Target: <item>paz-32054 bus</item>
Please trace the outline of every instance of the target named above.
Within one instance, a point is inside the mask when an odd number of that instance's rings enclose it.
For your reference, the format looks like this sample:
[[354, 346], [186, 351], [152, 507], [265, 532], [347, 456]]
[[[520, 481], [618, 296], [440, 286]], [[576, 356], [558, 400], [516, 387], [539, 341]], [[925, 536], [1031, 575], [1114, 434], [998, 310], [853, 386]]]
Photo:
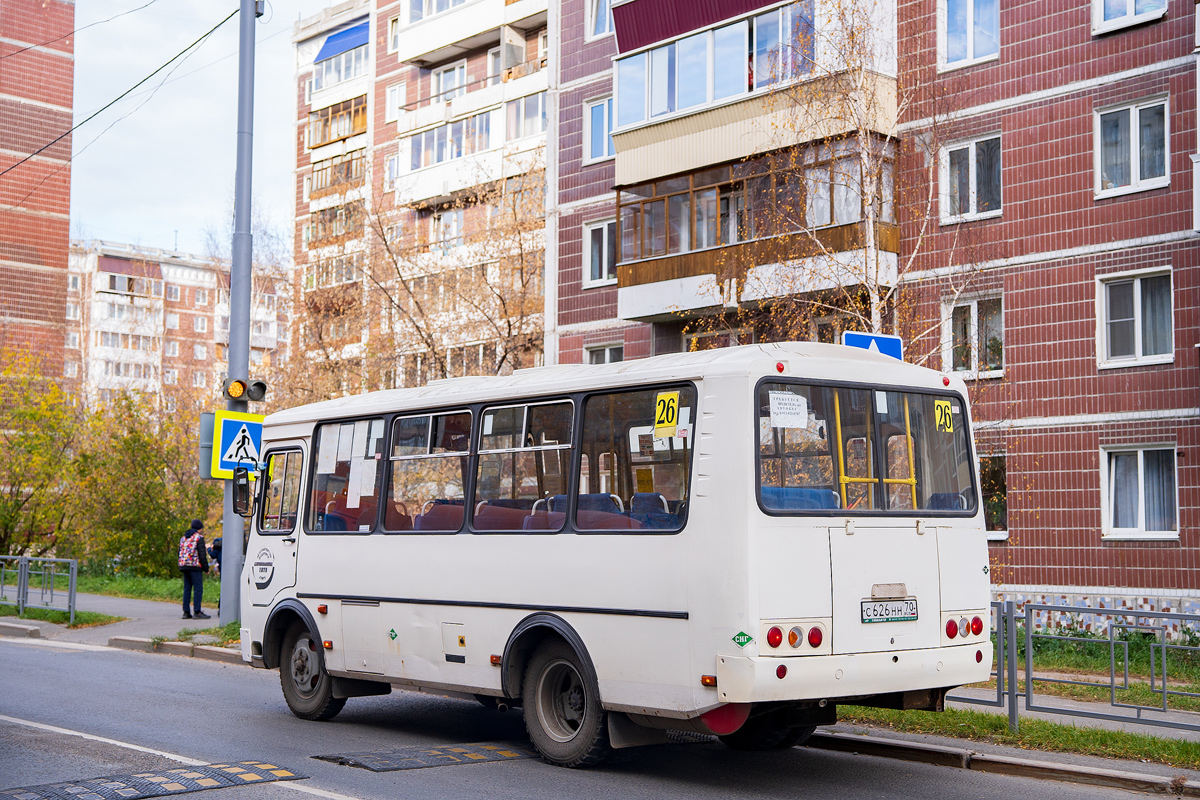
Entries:
[[279, 668], [283, 694], [293, 714], [328, 720], [352, 697], [415, 689], [477, 699], [495, 707], [521, 706], [532, 743], [548, 762], [569, 767], [597, 763], [612, 749], [657, 742], [671, 729], [713, 733], [731, 747], [752, 750], [792, 746], [835, 719], [838, 703], [939, 710], [949, 688], [986, 679], [992, 662], [986, 546], [968, 402], [961, 380], [875, 354], [832, 345], [790, 343], [671, 355], [608, 365], [564, 365], [331, 400], [272, 414], [264, 424], [262, 464], [244, 575], [242, 655], [256, 667]]

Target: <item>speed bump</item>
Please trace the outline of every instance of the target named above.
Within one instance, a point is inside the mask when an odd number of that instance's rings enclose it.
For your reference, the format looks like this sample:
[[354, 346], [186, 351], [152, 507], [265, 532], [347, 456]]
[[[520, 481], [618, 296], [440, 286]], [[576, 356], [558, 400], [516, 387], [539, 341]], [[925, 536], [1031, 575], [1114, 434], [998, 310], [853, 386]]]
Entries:
[[302, 779], [306, 777], [284, 767], [260, 761], [245, 761], [189, 767], [163, 771], [107, 776], [93, 779], [0, 790], [0, 800], [135, 800], [256, 783]]
[[450, 745], [440, 747], [411, 747], [377, 751], [314, 756], [319, 760], [381, 772], [438, 767], [532, 758], [536, 758], [537, 754], [527, 747], [507, 742], [482, 743]]

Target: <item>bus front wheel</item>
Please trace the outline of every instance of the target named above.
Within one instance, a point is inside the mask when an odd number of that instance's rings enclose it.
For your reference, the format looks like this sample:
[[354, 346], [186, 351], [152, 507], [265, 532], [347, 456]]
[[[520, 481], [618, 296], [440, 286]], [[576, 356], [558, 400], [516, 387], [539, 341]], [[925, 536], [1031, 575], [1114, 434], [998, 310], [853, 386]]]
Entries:
[[552, 764], [568, 767], [591, 766], [602, 762], [609, 756], [610, 747], [604, 713], [601, 707], [598, 687], [572, 647], [562, 640], [552, 640], [540, 645], [531, 659], [524, 675], [522, 694], [525, 723], [531, 740], [543, 759]]
[[280, 670], [281, 687], [288, 707], [295, 716], [308, 720], [321, 721], [333, 718], [345, 705], [345, 698], [334, 698], [332, 694], [332, 679], [325, 669], [319, 644], [303, 622], [297, 621], [289, 629], [284, 639]]
[[750, 718], [743, 726], [733, 733], [717, 737], [726, 745], [732, 749], [746, 751], [761, 751], [779, 749], [787, 749], [805, 742], [815, 731], [815, 726], [789, 726], [783, 713], [778, 711]]

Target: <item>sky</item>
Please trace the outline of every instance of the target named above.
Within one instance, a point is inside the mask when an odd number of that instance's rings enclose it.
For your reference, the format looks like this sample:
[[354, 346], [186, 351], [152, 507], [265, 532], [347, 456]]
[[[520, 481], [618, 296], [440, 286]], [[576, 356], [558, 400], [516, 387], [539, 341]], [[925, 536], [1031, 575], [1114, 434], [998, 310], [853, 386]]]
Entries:
[[[73, 137], [71, 238], [94, 239], [210, 255], [212, 236], [216, 233], [227, 257], [232, 223], [237, 131], [238, 15], [233, 17], [181, 62], [176, 62], [127, 97], [76, 130]], [[89, 0], [76, 4], [74, 119], [77, 124], [146, 77], [239, 7], [238, 0]], [[294, 58], [291, 37], [296, 19], [311, 16], [331, 4], [328, 0], [267, 0], [265, 14], [257, 20], [252, 211], [269, 224], [288, 230], [293, 215]]]

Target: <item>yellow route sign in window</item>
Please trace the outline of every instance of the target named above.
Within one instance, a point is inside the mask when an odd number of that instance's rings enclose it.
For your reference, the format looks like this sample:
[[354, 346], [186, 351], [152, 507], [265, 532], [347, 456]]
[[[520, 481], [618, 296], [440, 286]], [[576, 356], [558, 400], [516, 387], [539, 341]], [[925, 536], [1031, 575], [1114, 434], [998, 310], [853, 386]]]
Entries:
[[655, 402], [655, 417], [654, 438], [660, 438], [675, 437], [679, 414], [679, 391], [672, 392], [661, 392], [657, 394]]
[[951, 402], [947, 400], [935, 400], [934, 403], [936, 430], [940, 432], [953, 433], [953, 415]]

